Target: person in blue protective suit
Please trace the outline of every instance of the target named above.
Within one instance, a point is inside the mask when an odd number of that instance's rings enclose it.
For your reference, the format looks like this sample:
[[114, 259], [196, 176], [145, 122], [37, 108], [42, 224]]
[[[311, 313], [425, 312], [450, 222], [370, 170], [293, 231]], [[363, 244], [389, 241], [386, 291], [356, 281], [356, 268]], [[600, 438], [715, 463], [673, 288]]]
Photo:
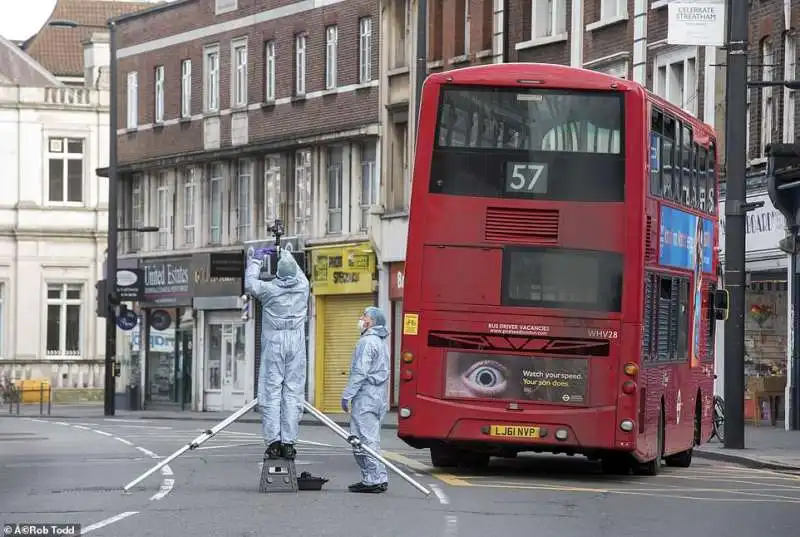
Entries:
[[261, 355], [258, 383], [258, 403], [262, 416], [262, 431], [267, 448], [266, 455], [272, 459], [281, 458], [294, 459], [296, 454], [295, 445], [303, 409], [307, 362], [305, 328], [309, 296], [309, 282], [290, 251], [281, 249], [274, 280], [268, 281], [258, 280], [263, 257], [275, 253], [275, 247], [257, 249], [248, 263], [245, 276], [245, 291], [260, 301], [262, 306]]
[[[362, 444], [379, 453], [381, 423], [388, 409], [388, 394], [390, 374], [390, 356], [387, 338], [389, 334], [384, 313], [377, 307], [367, 307], [358, 322], [361, 336], [353, 352], [349, 380], [342, 395], [341, 405], [343, 410], [351, 413], [350, 432], [359, 439]], [[361, 471], [361, 481], [348, 487], [351, 492], [379, 493], [388, 490], [388, 474], [384, 464], [370, 456], [358, 447], [354, 447], [354, 456]]]

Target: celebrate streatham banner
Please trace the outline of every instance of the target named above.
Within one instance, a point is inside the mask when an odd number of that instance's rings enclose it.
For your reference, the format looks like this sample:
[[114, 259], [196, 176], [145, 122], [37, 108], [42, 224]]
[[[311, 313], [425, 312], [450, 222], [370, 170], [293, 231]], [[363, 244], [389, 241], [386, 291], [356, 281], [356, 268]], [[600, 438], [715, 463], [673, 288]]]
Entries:
[[718, 0], [670, 0], [668, 7], [668, 33], [667, 40], [670, 45], [706, 46], [723, 46], [725, 38], [725, 2]]

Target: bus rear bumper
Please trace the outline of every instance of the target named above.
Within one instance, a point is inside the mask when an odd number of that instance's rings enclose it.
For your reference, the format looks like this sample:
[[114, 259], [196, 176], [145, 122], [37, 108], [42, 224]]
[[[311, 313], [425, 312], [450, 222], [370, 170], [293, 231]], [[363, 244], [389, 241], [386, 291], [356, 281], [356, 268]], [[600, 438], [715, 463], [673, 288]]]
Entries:
[[511, 410], [494, 408], [461, 402], [447, 401], [418, 395], [413, 405], [403, 405], [411, 410], [411, 415], [404, 418], [399, 416], [398, 437], [414, 448], [426, 448], [444, 444], [460, 445], [500, 454], [513, 454], [526, 451], [579, 454], [598, 456], [607, 451], [634, 451], [634, 445], [622, 446], [616, 443], [616, 433], [618, 429], [615, 406], [586, 408], [542, 406], [535, 409]]

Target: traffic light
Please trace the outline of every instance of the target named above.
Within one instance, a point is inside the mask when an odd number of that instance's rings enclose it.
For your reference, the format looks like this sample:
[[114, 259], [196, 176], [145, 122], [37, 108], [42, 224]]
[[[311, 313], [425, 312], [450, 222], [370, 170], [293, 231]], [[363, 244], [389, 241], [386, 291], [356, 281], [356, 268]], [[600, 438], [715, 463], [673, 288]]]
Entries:
[[769, 144], [765, 151], [768, 158], [767, 179], [767, 188], [769, 196], [774, 206], [784, 215], [790, 235], [794, 236], [800, 225], [800, 144]]

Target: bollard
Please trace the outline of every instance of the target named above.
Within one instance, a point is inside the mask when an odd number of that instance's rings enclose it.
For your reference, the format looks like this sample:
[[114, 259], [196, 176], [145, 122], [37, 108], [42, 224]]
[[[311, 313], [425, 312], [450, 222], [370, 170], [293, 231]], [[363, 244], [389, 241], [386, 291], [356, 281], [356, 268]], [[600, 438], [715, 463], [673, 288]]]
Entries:
[[48, 406], [47, 415], [50, 416], [51, 414], [51, 406], [53, 394], [52, 390], [52, 386], [49, 386], [48, 391]]
[[40, 416], [44, 415], [43, 414], [43, 391], [44, 384], [42, 383], [40, 383]]
[[21, 398], [20, 391], [22, 390], [15, 389], [16, 408], [18, 417], [20, 414], [20, 403], [22, 396]]

